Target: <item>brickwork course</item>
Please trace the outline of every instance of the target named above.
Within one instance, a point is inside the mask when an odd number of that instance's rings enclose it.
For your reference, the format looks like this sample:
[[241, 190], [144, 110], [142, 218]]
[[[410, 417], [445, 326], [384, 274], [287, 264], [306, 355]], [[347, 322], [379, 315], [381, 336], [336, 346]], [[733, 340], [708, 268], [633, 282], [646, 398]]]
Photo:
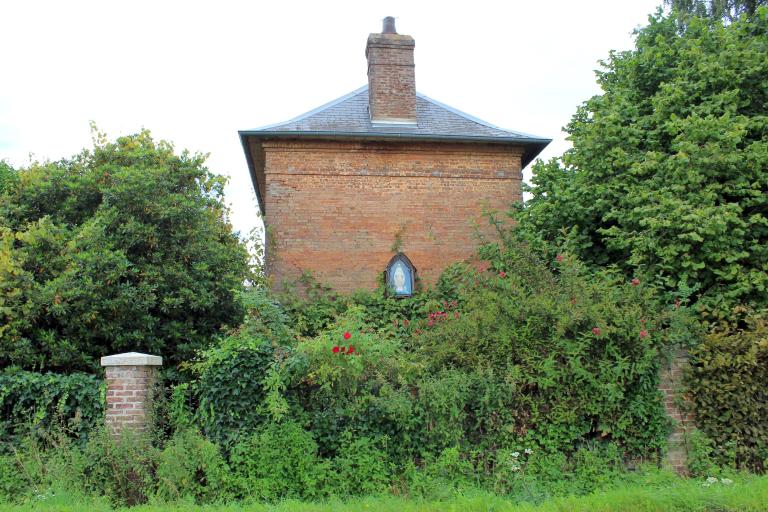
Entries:
[[131, 353], [105, 357], [101, 359], [105, 369], [107, 389], [106, 394], [106, 426], [111, 433], [118, 434], [127, 429], [135, 431], [142, 431], [146, 430], [150, 420], [151, 405], [150, 401], [153, 387], [157, 380], [157, 369], [161, 363], [161, 358], [144, 354]]
[[659, 388], [664, 397], [664, 404], [667, 415], [673, 420], [673, 429], [668, 440], [668, 450], [665, 463], [680, 474], [687, 474], [688, 437], [695, 427], [694, 418], [685, 408], [685, 397], [680, 394], [682, 383], [683, 373], [689, 364], [687, 354], [683, 352], [677, 352], [672, 358], [668, 364], [662, 369]]
[[479, 235], [493, 236], [483, 212], [489, 209], [504, 212], [521, 199], [522, 170], [551, 140], [496, 127], [416, 92], [414, 38], [396, 33], [393, 18], [385, 20], [383, 32], [369, 35], [365, 51], [368, 62], [368, 85], [290, 121], [258, 129], [239, 132], [266, 229], [266, 269], [275, 287], [309, 271], [321, 282], [343, 292], [374, 287], [396, 250], [402, 251], [416, 267], [418, 279], [424, 284], [432, 283], [447, 264], [474, 257]]

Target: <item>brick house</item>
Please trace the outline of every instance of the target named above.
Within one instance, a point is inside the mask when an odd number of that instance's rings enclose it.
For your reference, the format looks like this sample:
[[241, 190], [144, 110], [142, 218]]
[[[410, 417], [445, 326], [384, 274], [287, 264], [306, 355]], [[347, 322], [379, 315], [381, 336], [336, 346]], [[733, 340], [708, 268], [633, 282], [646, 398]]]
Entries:
[[397, 251], [408, 257], [421, 281], [432, 283], [447, 264], [473, 257], [477, 242], [473, 225], [483, 225], [483, 208], [506, 211], [511, 203], [521, 201], [522, 169], [542, 151], [551, 140], [493, 126], [415, 92], [414, 38], [396, 33], [393, 18], [385, 18], [383, 32], [367, 37], [368, 85], [287, 122], [239, 133], [267, 232], [266, 268], [276, 287], [308, 270], [321, 281], [343, 292], [373, 287]]

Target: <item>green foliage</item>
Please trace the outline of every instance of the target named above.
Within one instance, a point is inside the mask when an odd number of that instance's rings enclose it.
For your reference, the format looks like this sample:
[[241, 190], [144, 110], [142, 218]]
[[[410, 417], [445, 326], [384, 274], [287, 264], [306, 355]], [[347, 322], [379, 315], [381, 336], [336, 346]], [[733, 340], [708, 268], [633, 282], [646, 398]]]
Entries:
[[52, 430], [63, 428], [68, 434], [81, 442], [85, 442], [88, 432], [103, 421], [103, 398], [104, 392], [102, 380], [94, 376], [81, 373], [66, 375], [50, 373], [43, 374], [13, 369], [5, 369], [0, 375], [0, 453], [7, 453], [28, 434], [43, 435]]
[[108, 142], [100, 133], [93, 148], [67, 160], [37, 164], [15, 171], [16, 179], [5, 182], [0, 199], [0, 365], [14, 364], [29, 369], [96, 369], [99, 356], [133, 350], [164, 355], [171, 364], [191, 358], [196, 349], [207, 346], [215, 333], [242, 320], [243, 308], [235, 293], [250, 274], [249, 259], [244, 243], [231, 230], [223, 197], [224, 178], [212, 175], [204, 165], [205, 155], [176, 154], [169, 142], [155, 142], [147, 131]]
[[159, 455], [155, 475], [157, 490], [155, 496], [161, 500], [174, 501], [191, 497], [198, 503], [208, 503], [222, 500], [228, 497], [228, 481], [229, 469], [217, 447], [193, 430], [184, 430], [176, 433]]
[[574, 146], [559, 159], [534, 165], [532, 198], [518, 215], [521, 228], [533, 238], [541, 237], [566, 247], [592, 266], [615, 264], [627, 275], [640, 275], [662, 286], [672, 299], [691, 295], [705, 308], [726, 310], [738, 302], [765, 303], [768, 275], [768, 117], [765, 113], [768, 95], [768, 10], [762, 7], [752, 19], [742, 19], [726, 26], [693, 18], [681, 32], [674, 19], [658, 15], [651, 18], [649, 25], [637, 32], [635, 50], [611, 53], [597, 79], [604, 93], [589, 99], [579, 108], [566, 129]]
[[322, 463], [317, 455], [317, 446], [310, 433], [294, 422], [270, 423], [257, 432], [236, 444], [231, 451], [230, 463], [233, 473], [233, 482], [240, 495], [250, 499], [272, 501], [284, 498], [311, 498], [317, 496], [327, 472], [327, 464]]
[[721, 472], [721, 467], [714, 454], [715, 450], [714, 442], [698, 429], [696, 429], [686, 436], [687, 449], [687, 459], [686, 466], [691, 476], [698, 477], [706, 477], [719, 475]]
[[708, 17], [717, 21], [733, 21], [739, 18], [743, 14], [749, 16], [754, 16], [757, 12], [758, 7], [762, 5], [768, 5], [768, 1], [764, 0], [664, 0], [665, 5], [671, 7], [682, 23], [691, 17]]
[[346, 310], [348, 303], [346, 298], [334, 291], [329, 287], [320, 283], [310, 273], [304, 273], [296, 283], [284, 283], [285, 290], [278, 297], [291, 321], [292, 325], [300, 336], [315, 336], [335, 320], [336, 316]]
[[94, 434], [83, 451], [82, 484], [85, 492], [91, 495], [107, 497], [113, 504], [130, 506], [146, 502], [152, 492], [154, 485], [154, 473], [158, 458], [158, 449], [152, 445], [148, 436], [126, 429], [117, 438], [102, 429]]
[[4, 190], [9, 188], [14, 185], [17, 178], [16, 171], [8, 164], [4, 161], [0, 159], [0, 196]]
[[330, 463], [330, 469], [328, 483], [329, 487], [328, 492], [334, 495], [343, 497], [354, 496], [367, 496], [384, 494], [389, 490], [392, 479], [392, 469], [387, 452], [377, 446], [376, 442], [366, 437], [357, 437], [350, 432], [346, 432], [340, 437], [341, 445], [337, 454]]
[[15, 456], [0, 455], [0, 503], [14, 501], [20, 496], [22, 496], [28, 492], [29, 484], [24, 477]]
[[705, 337], [702, 343], [691, 351], [691, 365], [686, 380], [699, 428], [713, 443], [711, 456], [719, 465], [730, 466], [763, 472], [768, 468], [768, 366], [768, 312], [738, 308], [733, 311], [732, 320], [721, 324]]
[[223, 340], [219, 345], [207, 351], [195, 368], [198, 380], [195, 386], [199, 405], [196, 412], [196, 417], [205, 435], [215, 442], [229, 446], [245, 431], [252, 431], [261, 425], [268, 417], [263, 405], [267, 395], [264, 380], [271, 366], [277, 364], [285, 355], [284, 349], [277, 349], [269, 342], [243, 334], [237, 334]]
[[505, 234], [505, 243], [484, 245], [480, 254], [491, 263], [492, 275], [482, 277], [478, 286], [464, 296], [461, 314], [428, 327], [415, 341], [433, 371], [443, 368], [463, 371], [466, 375], [459, 379], [469, 390], [457, 388], [448, 396], [468, 398], [450, 424], [465, 422], [465, 437], [483, 447], [508, 446], [520, 440], [555, 451], [571, 452], [583, 441], [595, 438], [614, 441], [633, 456], [650, 456], [665, 445], [667, 422], [657, 389], [659, 360], [670, 340], [671, 327], [685, 310], [657, 304], [653, 287], [641, 282], [629, 283], [616, 271], [590, 272], [569, 254], [548, 263], [527, 244], [517, 239], [517, 231]]

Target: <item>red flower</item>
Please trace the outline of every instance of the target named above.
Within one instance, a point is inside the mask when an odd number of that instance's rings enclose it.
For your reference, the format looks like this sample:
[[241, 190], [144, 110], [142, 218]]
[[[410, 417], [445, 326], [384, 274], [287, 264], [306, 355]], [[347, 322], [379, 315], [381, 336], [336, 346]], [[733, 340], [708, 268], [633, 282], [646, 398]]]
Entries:
[[348, 356], [349, 354], [353, 354], [355, 351], [353, 346], [351, 345], [350, 345], [347, 352]]
[[431, 318], [428, 322], [428, 326], [430, 326], [430, 327], [434, 325], [434, 320], [432, 319]]
[[455, 319], [459, 319], [460, 315], [458, 311], [454, 311], [454, 317]]
[[499, 272], [499, 277], [504, 278], [506, 277], [506, 272], [504, 271]]
[[633, 278], [631, 282], [632, 286], [638, 286], [640, 284], [640, 280], [637, 278]]
[[562, 254], [558, 254], [555, 259], [557, 260], [555, 261], [562, 262], [564, 260], [564, 256]]
[[596, 336], [600, 336], [601, 334], [601, 330], [599, 327], [595, 327], [592, 329], [592, 333]]
[[644, 338], [648, 336], [648, 331], [644, 329], [639, 332], [640, 338]]
[[343, 337], [346, 341], [347, 340], [351, 338], [351, 336], [350, 332], [346, 331], [345, 333], [344, 331]]
[[407, 328], [409, 325], [409, 321], [408, 319], [404, 319], [403, 322], [403, 326]]
[[577, 301], [575, 297], [573, 298], [571, 298], [570, 301], [571, 305], [576, 305]]
[[338, 346], [334, 346], [332, 349], [332, 351], [334, 354], [339, 353], [340, 349], [340, 347]]

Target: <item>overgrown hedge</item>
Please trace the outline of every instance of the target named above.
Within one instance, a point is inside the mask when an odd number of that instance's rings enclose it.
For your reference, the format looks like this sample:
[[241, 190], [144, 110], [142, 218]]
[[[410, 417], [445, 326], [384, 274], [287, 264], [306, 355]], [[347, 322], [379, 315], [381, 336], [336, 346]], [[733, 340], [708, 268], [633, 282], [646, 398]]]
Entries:
[[103, 422], [104, 404], [104, 382], [98, 377], [83, 373], [76, 373], [68, 375], [49, 373], [44, 374], [14, 369], [5, 369], [0, 375], [0, 453], [8, 452], [13, 444], [18, 446], [20, 439], [27, 434], [43, 433], [55, 429], [62, 429], [71, 436], [80, 441], [84, 441], [89, 431]]
[[717, 326], [691, 353], [691, 366], [686, 378], [694, 409], [697, 425], [712, 442], [712, 454], [720, 464], [762, 472], [768, 468], [768, 311], [753, 312], [745, 308], [738, 308], [733, 311], [732, 320]]

